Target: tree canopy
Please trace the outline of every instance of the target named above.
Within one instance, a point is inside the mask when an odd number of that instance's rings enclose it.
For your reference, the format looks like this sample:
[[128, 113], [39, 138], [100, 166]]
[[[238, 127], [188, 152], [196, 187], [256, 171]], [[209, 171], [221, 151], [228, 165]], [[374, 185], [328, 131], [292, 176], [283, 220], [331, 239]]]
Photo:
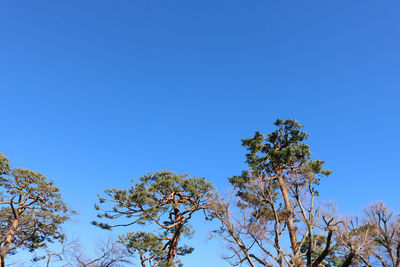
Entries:
[[[181, 256], [192, 252], [193, 248], [186, 246], [179, 246], [179, 242], [182, 236], [190, 237], [193, 233], [189, 222], [195, 212], [207, 209], [206, 200], [212, 196], [213, 192], [213, 186], [203, 178], [190, 177], [186, 174], [179, 174], [169, 171], [161, 171], [143, 176], [129, 189], [108, 189], [105, 191], [107, 198], [100, 197], [100, 203], [108, 202], [113, 204], [112, 208], [104, 211], [97, 217], [112, 220], [108, 223], [100, 222], [94, 222], [92, 223], [105, 229], [109, 229], [120, 226], [145, 225], [149, 225], [154, 228], [150, 231], [143, 231], [129, 232], [121, 238], [121, 242], [125, 243], [130, 250], [139, 254], [141, 259], [142, 266], [145, 266], [146, 262], [151, 266], [171, 266], [175, 265], [177, 261], [175, 258], [176, 254]], [[126, 219], [121, 224], [113, 221], [122, 217]], [[97, 204], [95, 209], [101, 209]]]
[[13, 253], [19, 248], [25, 248], [32, 252], [37, 248], [45, 246], [46, 242], [63, 238], [63, 234], [60, 231], [60, 225], [68, 219], [68, 209], [66, 205], [62, 200], [58, 189], [51, 180], [39, 173], [30, 170], [19, 168], [12, 169], [8, 159], [0, 153], [0, 183], [1, 187], [0, 198], [0, 258], [1, 266], [4, 266], [5, 258], [8, 253]]

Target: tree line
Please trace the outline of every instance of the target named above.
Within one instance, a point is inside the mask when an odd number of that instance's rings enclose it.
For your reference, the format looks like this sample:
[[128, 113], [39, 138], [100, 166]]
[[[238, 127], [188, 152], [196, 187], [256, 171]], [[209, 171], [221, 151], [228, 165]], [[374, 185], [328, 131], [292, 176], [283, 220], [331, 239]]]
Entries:
[[[294, 119], [275, 121], [275, 130], [265, 135], [257, 131], [253, 137], [241, 141], [246, 150], [246, 168], [241, 174], [228, 178], [232, 188], [232, 195], [221, 195], [207, 179], [166, 171], [149, 173], [134, 181], [131, 187], [126, 189], [106, 189], [95, 206], [99, 213], [92, 225], [108, 230], [119, 227], [128, 230], [116, 240], [107, 240], [100, 246], [98, 255], [92, 258], [84, 256], [77, 242], [69, 240], [59, 227], [74, 214], [62, 200], [59, 190], [53, 182], [40, 173], [20, 168], [12, 168], [8, 159], [0, 153], [0, 181], [1, 185], [0, 200], [0, 267], [5, 266], [7, 255], [18, 253], [22, 247], [33, 253], [39, 249], [46, 252], [33, 258], [44, 266], [123, 266], [134, 263], [143, 266], [163, 267], [182, 266], [181, 258], [193, 252], [194, 248], [184, 243], [195, 232], [190, 223], [194, 214], [199, 213], [203, 215], [203, 219], [216, 221], [218, 226], [210, 232], [212, 237], [222, 239], [231, 253], [223, 257], [233, 266], [305, 266], [310, 267], [327, 266], [400, 266], [400, 217], [381, 202], [377, 202], [365, 208], [362, 215], [356, 217], [338, 215], [334, 206], [318, 200], [318, 185], [332, 172], [324, 168], [324, 161], [311, 159], [310, 147], [305, 143], [309, 135], [302, 130], [303, 126]], [[46, 245], [53, 241], [59, 241], [61, 245], [59, 251], [53, 251]]]

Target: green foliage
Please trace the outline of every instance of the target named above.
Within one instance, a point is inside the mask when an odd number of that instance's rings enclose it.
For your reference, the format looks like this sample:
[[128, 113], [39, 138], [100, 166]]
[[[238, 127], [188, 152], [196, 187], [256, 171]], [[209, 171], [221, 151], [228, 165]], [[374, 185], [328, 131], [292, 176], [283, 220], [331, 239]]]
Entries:
[[[340, 248], [336, 245], [330, 247], [328, 254], [320, 264], [321, 266], [330, 267], [336, 267], [341, 266], [344, 259], [340, 254]], [[313, 235], [313, 243], [311, 247], [311, 259], [313, 263], [322, 253], [326, 246], [327, 241], [327, 237], [320, 235]], [[310, 239], [308, 235], [300, 247], [300, 252], [306, 255], [309, 251]], [[304, 256], [304, 260], [306, 261], [306, 256]]]
[[244, 147], [245, 145], [250, 152], [246, 155], [247, 159], [247, 162], [252, 169], [259, 171], [264, 170], [270, 174], [276, 173], [282, 169], [293, 167], [306, 162], [310, 157], [311, 153], [308, 145], [302, 142], [307, 139], [308, 134], [300, 130], [303, 126], [295, 120], [278, 120], [274, 124], [277, 128], [274, 132], [270, 133], [265, 136], [258, 132], [257, 131], [254, 137], [242, 140]]
[[[305, 179], [312, 179], [312, 184], [318, 184], [321, 176], [328, 175], [332, 172], [323, 168], [324, 161], [318, 160], [310, 160], [311, 152], [309, 146], [303, 142], [309, 137], [307, 133], [301, 131], [302, 125], [295, 120], [290, 119], [286, 120], [278, 120], [273, 124], [278, 128], [274, 131], [265, 135], [257, 131], [254, 137], [242, 140], [242, 145], [247, 148], [246, 161], [249, 168], [240, 175], [229, 178], [230, 183], [238, 190], [237, 194], [243, 201], [249, 205], [254, 206], [260, 205], [258, 195], [267, 195], [276, 201], [278, 198], [278, 192], [279, 186], [276, 178], [281, 175], [289, 185], [296, 178], [297, 183], [301, 182], [300, 175]], [[268, 210], [260, 210], [259, 213], [268, 213]], [[265, 209], [265, 204], [262, 203], [260, 209]], [[259, 183], [254, 183], [256, 177]], [[260, 183], [265, 183], [261, 187]]]
[[[322, 168], [324, 161], [317, 160], [315, 161], [310, 161], [311, 152], [309, 146], [303, 142], [308, 138], [308, 134], [300, 130], [303, 126], [295, 120], [278, 120], [274, 124], [278, 128], [265, 136], [257, 131], [253, 138], [243, 139], [242, 144], [249, 151], [246, 155], [246, 161], [252, 171], [260, 174], [264, 174], [270, 176], [281, 174], [286, 171], [290, 171], [300, 167], [305, 167], [317, 174], [329, 175], [331, 172]], [[243, 182], [250, 178], [243, 176], [237, 176], [230, 178], [232, 184], [240, 187]]]
[[7, 158], [0, 154], [0, 167], [1, 181], [0, 204], [0, 237], [1, 255], [2, 257], [18, 248], [24, 247], [31, 251], [39, 247], [43, 247], [47, 242], [63, 238], [63, 234], [60, 231], [60, 225], [68, 219], [68, 210], [66, 205], [62, 200], [58, 189], [54, 184], [54, 182], [48, 179], [42, 174], [25, 169], [20, 168], [12, 169]]
[[[168, 171], [160, 171], [162, 172], [150, 173], [142, 177], [128, 190], [112, 189], [105, 190], [108, 198], [99, 197], [100, 204], [109, 202], [114, 204], [111, 208], [98, 215], [98, 217], [110, 220], [125, 219], [124, 223], [119, 224], [115, 223], [93, 222], [93, 224], [104, 229], [111, 229], [114, 227], [135, 225], [152, 225], [160, 228], [154, 232], [130, 232], [121, 237], [121, 242], [127, 246], [127, 248], [138, 253], [143, 253], [143, 259], [159, 262], [157, 266], [167, 263], [167, 261], [169, 265], [176, 255], [183, 255], [191, 253], [194, 249], [184, 246], [179, 248], [178, 243], [181, 236], [191, 237], [193, 233], [190, 224], [188, 223], [194, 212], [206, 209], [206, 200], [213, 195], [213, 186], [203, 178], [191, 177], [183, 173], [183, 175]], [[99, 210], [101, 206], [97, 205], [94, 207]]]
[[155, 234], [142, 231], [135, 232], [130, 232], [120, 237], [120, 241], [131, 253], [139, 256], [143, 262], [148, 261], [151, 263], [154, 262], [163, 262], [167, 255], [166, 251], [164, 249], [164, 244], [161, 238]]
[[8, 174], [11, 170], [9, 161], [5, 156], [4, 157], [2, 153], [0, 153], [0, 179], [2, 174], [3, 175]]

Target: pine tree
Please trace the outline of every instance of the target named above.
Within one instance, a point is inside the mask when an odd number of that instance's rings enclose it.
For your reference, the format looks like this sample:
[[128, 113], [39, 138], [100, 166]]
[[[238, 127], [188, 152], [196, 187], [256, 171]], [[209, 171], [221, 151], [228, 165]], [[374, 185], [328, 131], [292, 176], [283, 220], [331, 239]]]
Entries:
[[[120, 219], [120, 223], [113, 222], [109, 223], [93, 222], [93, 224], [105, 229], [110, 229], [121, 226], [148, 225], [144, 229], [152, 229], [147, 232], [143, 231], [129, 232], [125, 235], [120, 237], [122, 242], [126, 245], [128, 249], [139, 254], [142, 266], [145, 266], [146, 262], [151, 266], [176, 266], [176, 255], [184, 255], [192, 252], [193, 248], [186, 246], [178, 246], [182, 236], [190, 237], [193, 233], [189, 221], [194, 213], [207, 208], [206, 201], [213, 193], [213, 186], [203, 178], [190, 177], [185, 174], [181, 175], [168, 171], [161, 171], [143, 176], [129, 190], [111, 189], [104, 190], [108, 198], [100, 198], [100, 203], [108, 202], [113, 204], [112, 208], [101, 213], [97, 217], [108, 219], [112, 221]], [[100, 208], [97, 204], [95, 207], [98, 211]]]
[[62, 201], [59, 189], [55, 187], [54, 182], [48, 179], [42, 174], [29, 170], [20, 168], [12, 169], [8, 159], [0, 153], [0, 184], [1, 188], [0, 199], [0, 262], [1, 267], [5, 266], [5, 259], [7, 254], [15, 253], [18, 248], [25, 248], [32, 252], [37, 248], [46, 246], [46, 242], [53, 240], [62, 239], [63, 235], [60, 231], [60, 225], [70, 218], [67, 216], [68, 210], [66, 204]]
[[[290, 119], [284, 120], [278, 119], [274, 124], [277, 129], [266, 135], [256, 132], [254, 137], [242, 140], [243, 146], [247, 148], [248, 152], [246, 155], [248, 167], [240, 176], [234, 176], [228, 179], [237, 191], [237, 195], [241, 200], [240, 206], [248, 206], [254, 209], [252, 216], [251, 221], [264, 220], [276, 220], [279, 225], [281, 221], [284, 221], [288, 230], [293, 258], [292, 260], [298, 267], [303, 265], [299, 249], [299, 243], [297, 239], [297, 228], [295, 224], [296, 219], [294, 209], [296, 201], [293, 197], [297, 189], [309, 183], [311, 195], [318, 194], [314, 187], [318, 184], [321, 176], [329, 175], [331, 171], [323, 169], [323, 165], [324, 161], [310, 159], [311, 154], [309, 146], [304, 142], [309, 135], [300, 129], [304, 126], [295, 120]], [[283, 208], [272, 208], [275, 203], [283, 204]], [[278, 261], [282, 265], [281, 255]], [[263, 201], [268, 198], [269, 203]], [[291, 197], [290, 191], [294, 192]]]

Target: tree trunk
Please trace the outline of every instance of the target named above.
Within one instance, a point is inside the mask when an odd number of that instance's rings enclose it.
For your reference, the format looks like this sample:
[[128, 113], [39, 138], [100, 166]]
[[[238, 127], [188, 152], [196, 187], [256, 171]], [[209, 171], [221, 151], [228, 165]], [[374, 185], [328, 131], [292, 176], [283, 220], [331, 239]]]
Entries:
[[285, 211], [290, 215], [287, 219], [287, 223], [290, 240], [293, 253], [295, 265], [296, 266], [302, 266], [302, 260], [300, 257], [296, 258], [297, 253], [298, 255], [298, 249], [299, 251], [296, 233], [296, 229], [293, 222], [293, 217], [291, 205], [291, 200], [290, 202], [287, 186], [284, 180], [282, 175], [278, 175], [277, 179], [281, 190], [282, 196], [284, 200], [285, 206]]
[[342, 267], [346, 267], [350, 266], [350, 263], [351, 265], [353, 259], [355, 255], [352, 251], [347, 257], [344, 262], [341, 266]]
[[18, 218], [12, 221], [11, 228], [5, 239], [5, 241], [3, 247], [1, 248], [0, 263], [0, 267], [4, 267], [5, 265], [5, 257], [8, 251], [17, 229], [19, 221]]
[[306, 266], [308, 267], [311, 267], [312, 259], [311, 255], [312, 251], [313, 238], [312, 234], [311, 227], [308, 227], [309, 231], [308, 238], [309, 236], [308, 249], [306, 256], [307, 260]]
[[325, 259], [328, 254], [330, 250], [330, 247], [332, 235], [333, 234], [331, 230], [329, 230], [326, 243], [326, 246], [324, 250], [314, 262], [312, 266], [313, 267], [318, 267], [321, 262]]
[[170, 242], [171, 242], [169, 248], [167, 258], [167, 262], [171, 265], [168, 265], [172, 267], [175, 266], [174, 263], [174, 259], [177, 252], [178, 244], [180, 238], [182, 227], [182, 225], [178, 225], [175, 232], [173, 237]]
[[5, 267], [5, 254], [4, 256], [2, 252], [0, 256], [0, 267]]

